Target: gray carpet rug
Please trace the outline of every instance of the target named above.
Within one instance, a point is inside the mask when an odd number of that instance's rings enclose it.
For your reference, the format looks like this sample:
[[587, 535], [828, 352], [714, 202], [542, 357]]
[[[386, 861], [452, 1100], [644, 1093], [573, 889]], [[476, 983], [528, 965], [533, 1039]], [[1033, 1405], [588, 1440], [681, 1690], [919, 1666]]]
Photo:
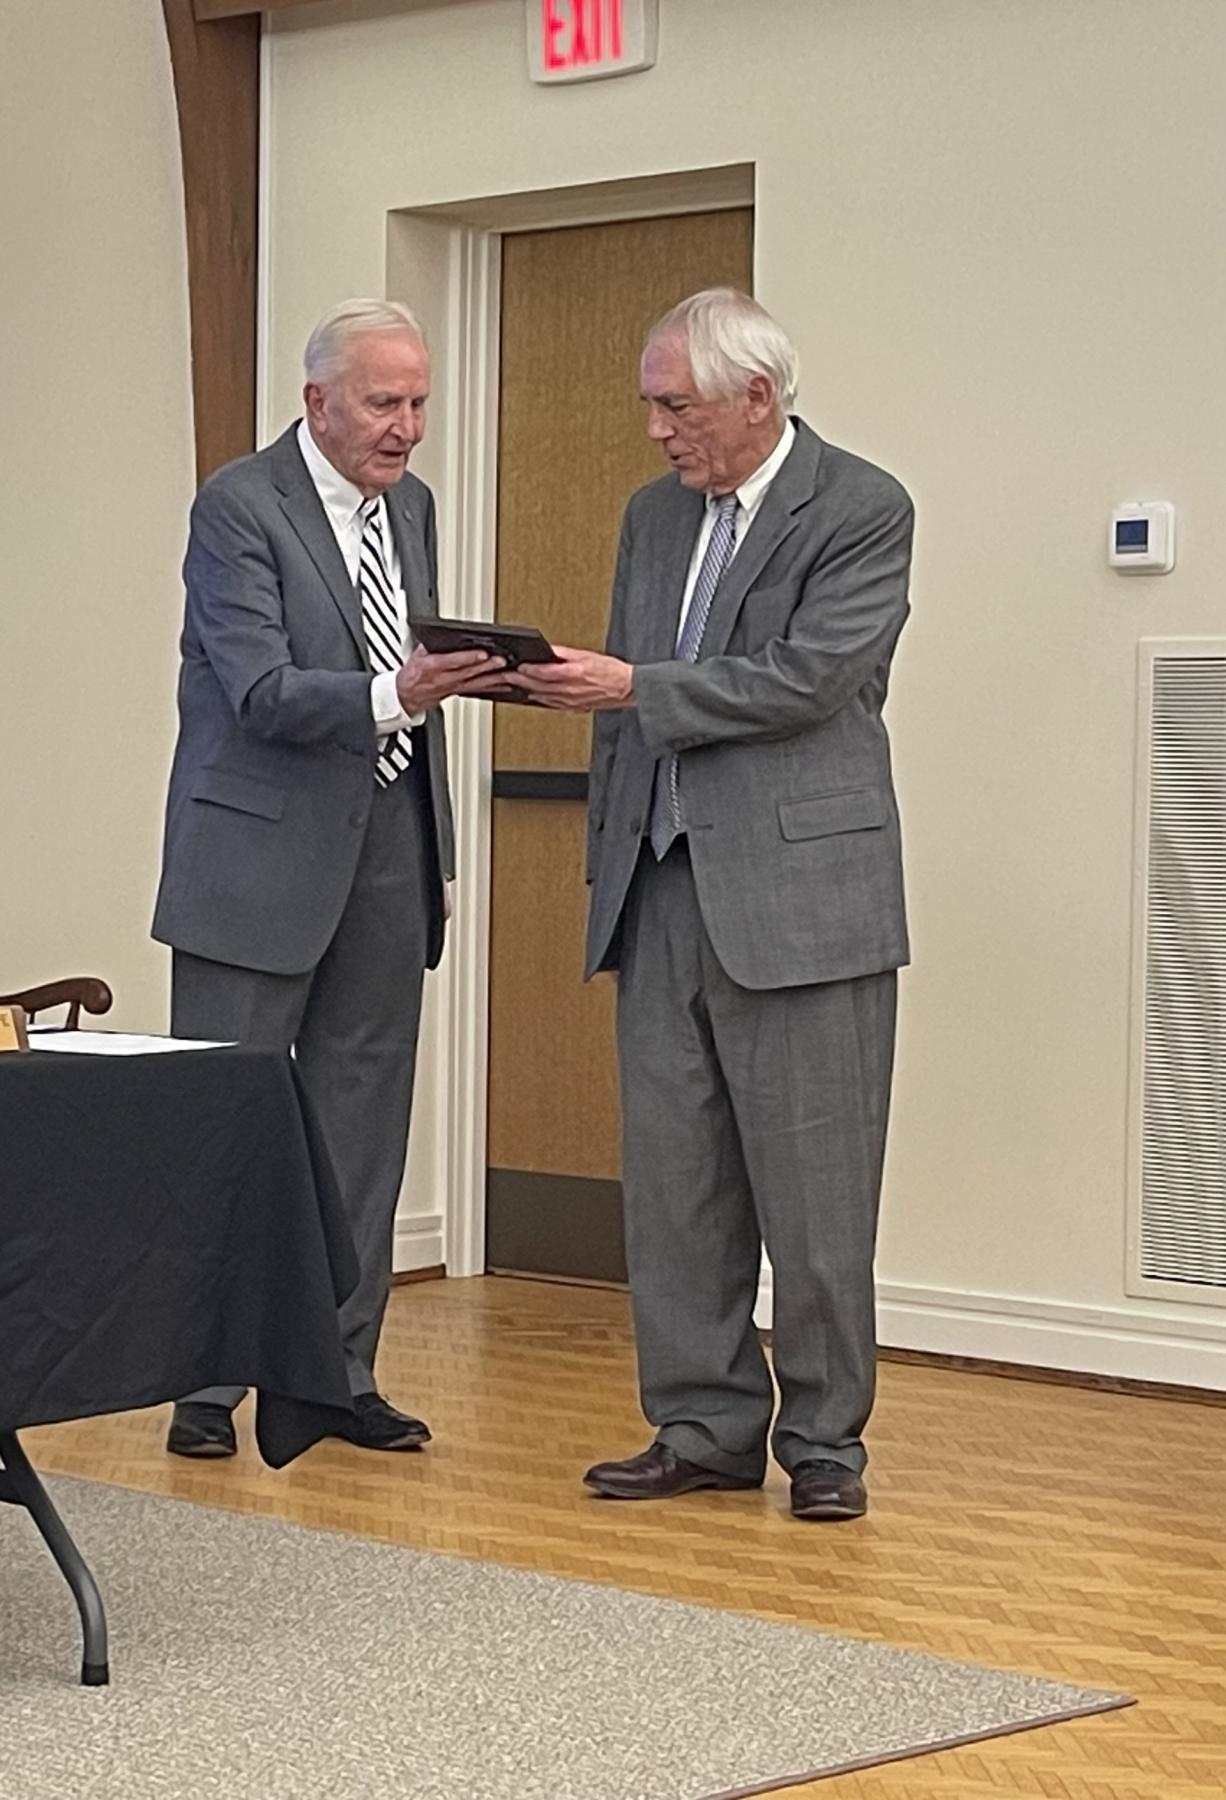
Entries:
[[61, 1478], [47, 1484], [99, 1581], [109, 1613], [113, 1686], [89, 1691], [75, 1686], [80, 1646], [74, 1604], [29, 1520], [15, 1508], [0, 1508], [0, 1790], [6, 1800], [586, 1800], [702, 1800], [757, 1793], [815, 1777], [1126, 1704], [1124, 1698], [607, 1588], [384, 1545]]

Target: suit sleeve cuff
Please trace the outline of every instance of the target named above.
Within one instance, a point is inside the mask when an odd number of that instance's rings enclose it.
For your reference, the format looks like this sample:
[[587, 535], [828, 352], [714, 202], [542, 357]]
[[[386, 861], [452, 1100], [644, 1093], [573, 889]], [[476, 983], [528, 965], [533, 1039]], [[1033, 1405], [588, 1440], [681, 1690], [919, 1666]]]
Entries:
[[634, 672], [634, 697], [638, 721], [648, 748], [654, 756], [675, 752], [680, 746], [676, 741], [675, 723], [671, 701], [678, 672], [686, 670], [687, 665], [670, 660], [666, 662], [636, 665]]

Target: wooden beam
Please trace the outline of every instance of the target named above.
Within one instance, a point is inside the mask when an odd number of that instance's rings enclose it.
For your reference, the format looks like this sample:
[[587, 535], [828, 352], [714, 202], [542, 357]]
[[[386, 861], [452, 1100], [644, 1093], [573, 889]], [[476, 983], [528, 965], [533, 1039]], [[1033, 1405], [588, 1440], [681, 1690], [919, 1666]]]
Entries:
[[185, 202], [197, 477], [201, 480], [223, 463], [254, 448], [255, 432], [260, 20], [257, 12], [200, 23], [201, 0], [162, 0], [177, 104]]

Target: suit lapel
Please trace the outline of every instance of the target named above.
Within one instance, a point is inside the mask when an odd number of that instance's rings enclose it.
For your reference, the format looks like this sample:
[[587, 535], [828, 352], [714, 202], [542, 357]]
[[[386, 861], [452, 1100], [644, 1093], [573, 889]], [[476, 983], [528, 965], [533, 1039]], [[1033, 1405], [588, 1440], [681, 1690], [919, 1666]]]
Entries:
[[657, 558], [648, 563], [655, 573], [643, 595], [644, 612], [635, 632], [636, 647], [641, 642], [641, 654], [634, 653], [634, 660], [663, 661], [674, 655], [687, 575], [705, 504], [703, 496], [684, 488], [678, 483], [674, 504], [670, 506], [662, 527], [668, 536]]
[[364, 666], [368, 666], [368, 655], [357, 589], [350, 581], [343, 556], [316, 489], [298, 449], [296, 424], [270, 447], [275, 482], [281, 494], [281, 507], [310, 555], [355, 644]]
[[386, 493], [388, 516], [400, 563], [401, 575], [409, 616], [437, 613], [437, 603], [431, 592], [431, 580], [425, 545], [424, 520], [419, 514], [422, 502], [399, 485]]
[[714, 597], [699, 655], [700, 660], [724, 653], [743, 604], [760, 572], [797, 525], [799, 511], [814, 498], [817, 469], [822, 447], [820, 439], [801, 421], [796, 419], [797, 437], [784, 463], [769, 488], [743, 542]]

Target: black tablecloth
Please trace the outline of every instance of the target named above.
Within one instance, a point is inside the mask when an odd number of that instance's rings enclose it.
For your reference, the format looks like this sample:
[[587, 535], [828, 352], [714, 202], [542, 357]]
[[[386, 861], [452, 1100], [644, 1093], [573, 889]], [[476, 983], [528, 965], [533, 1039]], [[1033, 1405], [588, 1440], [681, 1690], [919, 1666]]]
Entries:
[[43, 1052], [0, 1055], [0, 1431], [148, 1406], [215, 1384], [243, 1384], [257, 1389], [256, 1437], [264, 1461], [279, 1468], [352, 1415], [336, 1308], [357, 1281], [356, 1257], [325, 1150], [288, 1056], [272, 1051], [232, 1048], [122, 1056]]

